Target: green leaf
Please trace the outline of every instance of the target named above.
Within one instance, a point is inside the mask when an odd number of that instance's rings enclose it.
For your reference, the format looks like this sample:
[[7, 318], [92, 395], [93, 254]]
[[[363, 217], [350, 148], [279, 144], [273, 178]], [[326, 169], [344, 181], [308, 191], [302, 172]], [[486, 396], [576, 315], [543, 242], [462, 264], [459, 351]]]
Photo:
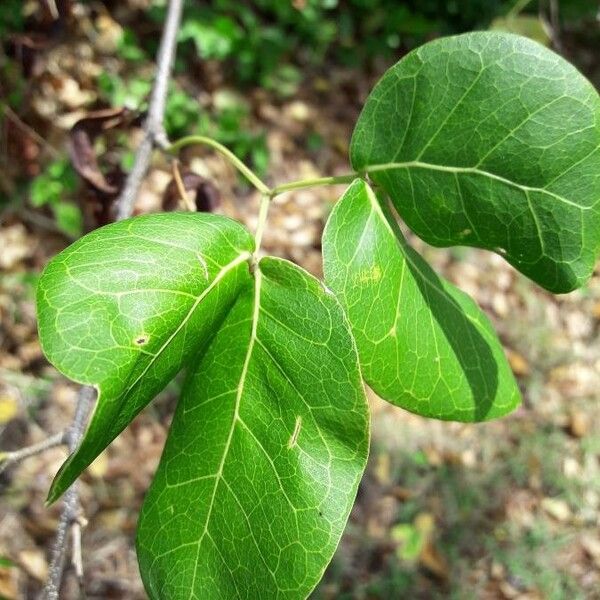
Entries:
[[77, 176], [72, 166], [67, 158], [62, 158], [54, 161], [47, 166], [42, 173], [32, 180], [29, 191], [30, 201], [34, 207], [39, 207], [48, 204], [52, 206], [59, 204], [76, 189], [77, 183]]
[[396, 551], [396, 553], [401, 560], [412, 562], [417, 561], [427, 541], [426, 537], [414, 524], [402, 523], [393, 527], [391, 534], [392, 539], [400, 544]]
[[358, 348], [364, 379], [381, 397], [392, 403], [423, 416], [470, 422], [496, 418], [513, 410], [520, 402], [520, 395], [502, 348], [486, 316], [467, 295], [436, 275], [423, 258], [407, 244], [393, 218], [387, 214], [371, 189], [363, 180], [356, 180], [333, 209], [327, 224], [323, 239], [325, 281], [337, 295], [346, 310]]
[[73, 237], [77, 237], [81, 236], [83, 225], [83, 220], [81, 210], [76, 204], [68, 202], [59, 202], [51, 206], [58, 226], [60, 230]]
[[582, 285], [592, 272], [600, 246], [600, 100], [592, 85], [569, 63], [535, 42], [508, 33], [478, 32], [432, 41], [407, 55], [386, 73], [370, 95], [356, 126], [351, 145], [351, 164], [360, 172], [367, 172], [391, 197], [401, 217], [422, 239], [436, 246], [469, 245], [496, 251], [528, 277], [553, 292], [566, 292]]
[[204, 14], [200, 17], [185, 19], [178, 35], [178, 42], [192, 40], [196, 47], [198, 55], [204, 59], [224, 60], [231, 56], [238, 41], [244, 37], [243, 32], [235, 21], [225, 16], [218, 16], [210, 19]]
[[46, 356], [63, 374], [80, 383], [97, 386], [99, 398], [82, 443], [63, 465], [51, 487], [48, 501], [54, 501], [157, 393], [165, 386], [191, 357], [196, 355], [225, 317], [242, 284], [250, 278], [248, 260], [253, 249], [253, 241], [249, 233], [237, 222], [218, 215], [173, 213], [138, 217], [104, 227], [85, 236], [57, 256], [48, 264], [39, 281], [37, 301], [40, 340]]
[[156, 477], [146, 497], [140, 519], [137, 545], [141, 573], [150, 599], [223, 598], [305, 598], [320, 579], [338, 543], [348, 517], [367, 458], [369, 416], [354, 345], [343, 311], [334, 296], [302, 269], [282, 259], [262, 258], [255, 273], [255, 282], [244, 289], [211, 342], [196, 361], [186, 381]]

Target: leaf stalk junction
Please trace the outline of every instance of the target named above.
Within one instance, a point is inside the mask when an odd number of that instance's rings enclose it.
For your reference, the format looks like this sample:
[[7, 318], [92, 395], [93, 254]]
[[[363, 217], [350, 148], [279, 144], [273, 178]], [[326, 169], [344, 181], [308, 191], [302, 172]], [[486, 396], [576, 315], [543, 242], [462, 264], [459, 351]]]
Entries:
[[270, 202], [279, 195], [296, 190], [320, 186], [350, 183], [356, 178], [362, 176], [357, 171], [338, 176], [330, 176], [293, 181], [270, 188], [267, 184], [263, 182], [257, 174], [224, 145], [209, 137], [197, 135], [184, 136], [165, 149], [168, 154], [175, 154], [183, 148], [192, 145], [205, 145], [215, 150], [220, 154], [249, 181], [261, 195], [261, 199], [255, 236], [255, 251], [252, 257], [252, 270], [254, 268], [260, 248], [267, 219]]

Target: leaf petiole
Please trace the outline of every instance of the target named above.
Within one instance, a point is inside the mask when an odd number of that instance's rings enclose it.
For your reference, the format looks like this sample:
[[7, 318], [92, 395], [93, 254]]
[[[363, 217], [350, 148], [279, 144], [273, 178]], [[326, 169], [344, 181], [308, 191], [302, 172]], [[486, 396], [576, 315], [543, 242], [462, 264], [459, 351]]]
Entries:
[[209, 146], [216, 150], [226, 158], [237, 169], [243, 174], [254, 187], [264, 195], [270, 195], [271, 190], [255, 173], [227, 148], [215, 140], [204, 136], [194, 135], [183, 137], [175, 142], [165, 150], [169, 153], [174, 154], [182, 148], [187, 146], [196, 144]]
[[275, 197], [286, 192], [313, 187], [327, 185], [332, 185], [352, 182], [355, 179], [361, 175], [356, 172], [345, 174], [345, 175], [306, 179], [282, 184], [271, 189], [270, 193], [271, 197]]
[[332, 185], [352, 182], [355, 178], [360, 177], [360, 173], [354, 172], [338, 176], [331, 176], [294, 181], [286, 183], [270, 188], [246, 165], [226, 147], [215, 140], [204, 136], [192, 135], [179, 139], [166, 149], [167, 153], [174, 154], [184, 147], [197, 144], [209, 146], [214, 149], [226, 158], [239, 172], [243, 174], [252, 185], [262, 194], [270, 199], [286, 192], [313, 187], [325, 185]]
[[267, 194], [263, 194], [261, 201], [259, 210], [257, 226], [255, 234], [255, 247], [254, 254], [255, 258], [261, 246], [262, 238], [266, 222], [271, 198], [271, 196]]

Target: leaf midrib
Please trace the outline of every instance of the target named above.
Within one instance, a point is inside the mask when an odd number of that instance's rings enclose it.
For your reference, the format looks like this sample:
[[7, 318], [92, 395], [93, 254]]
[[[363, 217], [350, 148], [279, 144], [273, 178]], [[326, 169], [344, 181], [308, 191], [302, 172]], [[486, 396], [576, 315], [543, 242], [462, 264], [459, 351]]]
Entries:
[[[129, 394], [145, 375], [155, 362], [161, 357], [163, 353], [177, 335], [185, 326], [194, 313], [196, 309], [200, 304], [223, 279], [226, 275], [238, 266], [249, 259], [253, 255], [248, 251], [240, 253], [237, 257], [228, 263], [218, 272], [213, 280], [197, 297], [185, 316], [177, 327], [158, 350], [151, 358], [139, 375], [132, 381], [123, 392], [112, 397], [118, 404], [118, 410], [115, 418], [119, 418], [121, 414], [121, 409]], [[55, 490], [59, 481], [61, 481], [65, 471], [70, 465], [75, 457], [79, 455], [81, 449], [81, 445], [74, 453], [69, 456], [67, 460], [63, 465], [59, 474], [53, 481], [48, 497], [48, 502], [53, 502], [59, 495]], [[89, 423], [93, 422], [97, 410], [100, 405], [102, 394], [102, 385], [95, 385], [85, 380], [78, 380], [78, 383], [92, 385], [98, 390], [98, 396], [92, 413], [89, 419]]]
[[[461, 310], [454, 302], [449, 300], [443, 291], [439, 289], [424, 275], [419, 266], [414, 260], [410, 253], [404, 251], [404, 246], [391, 225], [375, 194], [370, 186], [366, 185], [366, 191], [369, 202], [369, 215], [365, 223], [365, 230], [369, 221], [374, 214], [380, 219], [388, 233], [392, 237], [393, 243], [397, 244], [404, 259], [402, 274], [399, 291], [399, 299], [402, 293], [402, 287], [406, 265], [410, 264], [424, 283], [426, 284], [426, 288], [434, 292], [450, 307], [454, 310], [465, 316], [474, 326], [482, 337], [488, 341], [493, 341], [493, 336], [480, 320]], [[397, 305], [393, 328], [397, 326], [399, 315], [398, 309], [400, 304]], [[435, 343], [437, 349], [437, 338], [432, 319], [431, 324]], [[454, 411], [463, 412], [471, 412], [470, 409], [464, 409], [455, 407]], [[378, 345], [384, 338], [375, 343]], [[385, 337], [389, 336], [388, 332]]]
[[132, 383], [128, 387], [122, 395], [125, 396], [137, 385], [154, 363], [161, 355], [187, 323], [199, 305], [231, 270], [251, 257], [251, 252], [244, 252], [239, 254], [236, 258], [225, 265], [217, 274], [211, 283], [198, 296], [181, 322], [159, 349], [148, 363], [144, 369]]
[[[490, 338], [489, 332], [483, 327], [478, 319], [474, 319], [468, 314], [460, 310], [454, 303], [449, 301], [442, 291], [432, 284], [429, 280], [423, 273], [420, 268], [415, 262], [408, 252], [405, 253], [401, 243], [383, 211], [372, 189], [367, 185], [367, 195], [369, 199], [371, 208], [371, 214], [376, 213], [382, 221], [396, 244], [398, 245], [405, 260], [405, 264], [410, 264], [416, 271], [427, 286], [437, 294], [450, 306], [455, 310], [466, 316], [477, 327], [479, 331], [483, 332], [488, 339]], [[399, 317], [399, 313], [396, 314], [395, 325]]]
[[208, 529], [212, 514], [219, 485], [222, 479], [225, 464], [231, 445], [236, 424], [240, 420], [239, 410], [252, 355], [257, 338], [257, 334], [258, 320], [260, 312], [260, 296], [262, 279], [262, 275], [258, 267], [254, 272], [254, 292], [251, 331], [250, 338], [242, 369], [237, 387], [233, 416], [227, 439], [224, 446], [223, 453], [215, 478], [213, 490], [208, 509], [204, 528], [197, 542], [197, 551], [192, 580], [190, 586], [190, 591], [189, 600], [193, 598], [195, 594], [195, 585], [197, 574], [201, 546], [204, 538], [208, 534]]
[[595, 205], [583, 206], [545, 188], [524, 185], [491, 172], [474, 167], [461, 167], [442, 165], [415, 160], [411, 161], [383, 163], [366, 166], [362, 171], [368, 174], [392, 170], [418, 168], [455, 174], [467, 174], [478, 175], [492, 179], [504, 184], [518, 189], [524, 193], [535, 192], [548, 195], [563, 203], [577, 208], [582, 211], [594, 210]]

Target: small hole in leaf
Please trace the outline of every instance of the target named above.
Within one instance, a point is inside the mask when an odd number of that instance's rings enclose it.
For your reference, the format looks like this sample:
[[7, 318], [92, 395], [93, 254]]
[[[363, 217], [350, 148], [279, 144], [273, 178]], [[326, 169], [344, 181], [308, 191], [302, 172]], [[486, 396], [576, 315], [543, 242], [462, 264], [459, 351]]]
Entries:
[[150, 336], [143, 334], [139, 336], [134, 340], [137, 346], [141, 346], [145, 345], [148, 341]]

